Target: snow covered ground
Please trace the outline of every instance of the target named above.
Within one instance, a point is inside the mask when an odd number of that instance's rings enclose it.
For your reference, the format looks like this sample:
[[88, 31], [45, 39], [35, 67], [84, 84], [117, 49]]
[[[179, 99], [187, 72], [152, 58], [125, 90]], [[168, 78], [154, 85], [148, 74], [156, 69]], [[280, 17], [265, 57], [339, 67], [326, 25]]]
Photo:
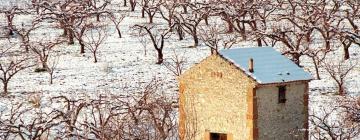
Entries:
[[[93, 63], [92, 55], [88, 51], [83, 55], [79, 54], [79, 44], [69, 46], [65, 44], [59, 46], [55, 48], [55, 52], [58, 52], [59, 58], [59, 63], [54, 74], [54, 83], [50, 86], [48, 74], [43, 72], [34, 72], [34, 68], [30, 68], [19, 73], [10, 81], [9, 87], [10, 95], [0, 98], [0, 110], [9, 110], [9, 104], [25, 103], [30, 106], [29, 98], [35, 94], [41, 95], [41, 107], [44, 108], [52, 107], [56, 108], [56, 105], [52, 105], [48, 100], [52, 97], [62, 95], [73, 98], [93, 98], [101, 94], [105, 94], [109, 92], [116, 94], [128, 94], [132, 92], [136, 92], [141, 84], [148, 83], [155, 77], [163, 81], [162, 88], [167, 95], [177, 97], [178, 86], [175, 75], [166, 69], [164, 65], [155, 64], [156, 60], [156, 53], [149, 41], [147, 48], [147, 55], [144, 54], [144, 48], [139, 40], [133, 35], [134, 29], [130, 28], [137, 23], [146, 23], [148, 18], [140, 18], [140, 11], [130, 12], [130, 14], [121, 24], [121, 29], [124, 37], [119, 39], [112, 24], [109, 29], [109, 35], [104, 44], [99, 48], [99, 63]], [[165, 62], [169, 61], [174, 52], [187, 58], [186, 69], [194, 65], [206, 57], [211, 54], [209, 48], [203, 45], [203, 44], [196, 48], [188, 48], [192, 43], [192, 39], [188, 36], [184, 41], [178, 41], [175, 34], [170, 39], [166, 40], [164, 51], [165, 57]], [[338, 95], [333, 95], [336, 91], [336, 85], [324, 69], [321, 69], [322, 80], [314, 80], [310, 82], [310, 111], [315, 113], [317, 109], [333, 104]], [[346, 85], [349, 95], [354, 96], [358, 96], [360, 92], [360, 64], [350, 74], [347, 79]], [[41, 32], [60, 34], [61, 30], [55, 30], [45, 26], [35, 33], [35, 38], [41, 36]], [[350, 48], [351, 55], [351, 59], [356, 60], [360, 60], [360, 48], [355, 46]], [[312, 63], [309, 58], [302, 57], [302, 65], [314, 75]], [[234, 47], [247, 47], [254, 44], [247, 42], [236, 44]], [[161, 24], [166, 24], [158, 15], [154, 21]], [[343, 53], [339, 50], [335, 55], [340, 55]], [[25, 20], [21, 16], [15, 20]], [[10, 41], [15, 41], [18, 39], [14, 38]]]

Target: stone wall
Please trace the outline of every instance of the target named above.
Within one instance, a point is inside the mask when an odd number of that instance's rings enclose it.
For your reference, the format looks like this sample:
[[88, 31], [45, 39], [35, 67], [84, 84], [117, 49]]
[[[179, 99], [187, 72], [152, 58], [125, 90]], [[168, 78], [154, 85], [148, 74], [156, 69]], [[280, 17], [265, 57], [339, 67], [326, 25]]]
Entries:
[[300, 133], [297, 131], [291, 131], [293, 130], [300, 129], [304, 127], [305, 122], [307, 122], [307, 104], [303, 101], [307, 102], [307, 82], [297, 82], [295, 83], [291, 83], [286, 85], [286, 103], [278, 103], [278, 88], [276, 85], [272, 85], [258, 88], [256, 91], [257, 100], [258, 108], [258, 123], [257, 121], [259, 136], [259, 140], [283, 140], [304, 139], [304, 132]]
[[[197, 65], [193, 67], [180, 77], [179, 76], [180, 90], [180, 131], [182, 139], [196, 139], [194, 140], [207, 139], [209, 132], [224, 133], [228, 134], [228, 139], [241, 140], [248, 139], [251, 132], [251, 128], [247, 128], [247, 112], [248, 108], [247, 101], [247, 95], [249, 88], [252, 89], [255, 85], [254, 81], [234, 66], [220, 57], [215, 55], [212, 55], [207, 58]], [[193, 134], [196, 138], [192, 137]]]

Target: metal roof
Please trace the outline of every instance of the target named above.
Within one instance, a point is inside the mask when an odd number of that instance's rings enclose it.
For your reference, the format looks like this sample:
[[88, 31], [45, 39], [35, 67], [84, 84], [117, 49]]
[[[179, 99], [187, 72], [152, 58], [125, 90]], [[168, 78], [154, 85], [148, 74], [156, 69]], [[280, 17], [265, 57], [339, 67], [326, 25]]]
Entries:
[[[231, 62], [235, 64], [238, 68], [242, 69], [245, 73], [255, 79], [259, 84], [263, 84], [278, 83], [295, 81], [310, 80], [312, 79], [312, 76], [280, 53], [271, 47], [255, 47], [251, 48], [242, 48], [222, 50], [219, 51], [219, 55]], [[254, 72], [249, 72], [248, 67], [249, 59], [252, 58], [254, 63]]]

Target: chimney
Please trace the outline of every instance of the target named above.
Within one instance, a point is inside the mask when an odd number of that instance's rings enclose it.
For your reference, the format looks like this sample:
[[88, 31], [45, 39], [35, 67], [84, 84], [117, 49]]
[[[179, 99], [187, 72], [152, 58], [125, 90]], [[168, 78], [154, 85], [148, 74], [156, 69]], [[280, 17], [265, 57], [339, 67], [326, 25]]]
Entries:
[[249, 72], [253, 73], [254, 71], [254, 65], [253, 58], [250, 58], [249, 61], [248, 66]]

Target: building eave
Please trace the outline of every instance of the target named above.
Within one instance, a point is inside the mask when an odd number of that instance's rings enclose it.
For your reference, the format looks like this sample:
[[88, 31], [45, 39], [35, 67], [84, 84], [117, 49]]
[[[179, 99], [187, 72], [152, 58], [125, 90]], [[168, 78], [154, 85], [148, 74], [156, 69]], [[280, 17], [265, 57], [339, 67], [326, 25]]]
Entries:
[[261, 87], [270, 86], [279, 86], [295, 83], [307, 83], [311, 81], [313, 79], [308, 79], [310, 80], [296, 80], [292, 81], [280, 82], [268, 83], [264, 83], [256, 85], [257, 88]]

